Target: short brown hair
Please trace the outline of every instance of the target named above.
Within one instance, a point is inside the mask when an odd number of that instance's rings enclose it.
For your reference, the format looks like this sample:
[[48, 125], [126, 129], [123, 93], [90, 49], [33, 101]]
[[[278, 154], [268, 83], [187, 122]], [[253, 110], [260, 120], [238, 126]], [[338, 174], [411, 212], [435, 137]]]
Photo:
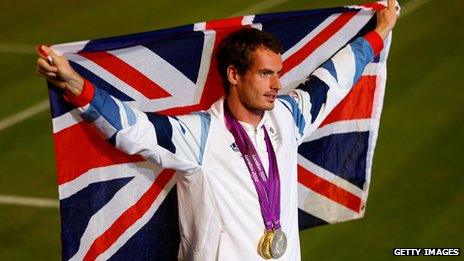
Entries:
[[223, 83], [226, 93], [228, 93], [230, 88], [230, 84], [227, 77], [227, 68], [231, 65], [235, 67], [240, 75], [243, 75], [253, 64], [252, 55], [255, 50], [261, 47], [271, 50], [276, 53], [282, 53], [283, 49], [279, 40], [270, 34], [251, 27], [245, 27], [234, 32], [227, 36], [220, 44], [216, 55], [217, 61], [217, 67]]

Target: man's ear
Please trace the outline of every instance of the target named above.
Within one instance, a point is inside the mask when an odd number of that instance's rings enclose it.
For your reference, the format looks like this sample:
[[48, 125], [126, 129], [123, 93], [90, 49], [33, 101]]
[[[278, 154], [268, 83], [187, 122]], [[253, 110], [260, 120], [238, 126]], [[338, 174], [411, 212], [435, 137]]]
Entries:
[[229, 65], [227, 68], [227, 77], [231, 87], [237, 85], [240, 79], [240, 76], [237, 69], [232, 65]]

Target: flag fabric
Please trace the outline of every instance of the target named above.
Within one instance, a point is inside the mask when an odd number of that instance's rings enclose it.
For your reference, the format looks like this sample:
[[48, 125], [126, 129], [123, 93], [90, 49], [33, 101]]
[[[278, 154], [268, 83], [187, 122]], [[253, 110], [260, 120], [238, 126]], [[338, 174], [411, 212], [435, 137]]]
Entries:
[[[117, 37], [55, 45], [50, 48], [66, 56], [76, 71], [126, 104], [147, 112], [175, 115], [206, 109], [224, 94], [220, 78], [216, 70], [215, 49], [225, 36], [243, 26], [251, 26], [275, 35], [283, 44], [282, 94], [302, 83], [320, 65], [353, 39], [364, 35], [375, 27], [375, 11], [383, 7], [377, 3], [348, 7], [243, 16]], [[96, 131], [81, 119], [75, 108], [66, 103], [57, 89], [50, 86], [50, 94], [60, 202], [63, 259], [119, 259], [140, 260], [161, 258], [176, 259], [179, 245], [178, 214], [174, 171], [162, 169], [138, 156], [129, 156], [114, 148], [100, 137]], [[386, 40], [384, 50], [366, 68], [362, 76], [347, 96], [328, 116], [319, 127], [299, 148], [298, 170], [299, 192], [299, 217], [300, 229], [361, 218], [364, 214], [370, 181], [373, 154], [376, 142], [386, 79], [386, 60], [391, 37]]]

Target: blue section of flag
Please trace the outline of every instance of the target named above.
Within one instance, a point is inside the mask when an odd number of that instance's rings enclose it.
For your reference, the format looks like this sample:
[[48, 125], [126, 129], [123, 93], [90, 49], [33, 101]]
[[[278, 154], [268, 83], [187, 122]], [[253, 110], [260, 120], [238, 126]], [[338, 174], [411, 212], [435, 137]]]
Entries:
[[254, 20], [254, 23], [262, 23], [262, 30], [270, 33], [276, 36], [281, 42], [285, 51], [292, 47], [313, 30], [323, 21], [329, 17], [332, 13], [317, 11], [298, 11], [294, 12], [282, 13], [275, 14], [257, 15]]
[[98, 39], [92, 40], [88, 42], [82, 51], [85, 52], [105, 51], [130, 47], [137, 45], [149, 44], [154, 42], [163, 40], [171, 37], [175, 37], [179, 35], [183, 35], [186, 33], [192, 33], [193, 29], [193, 25], [186, 25], [182, 26], [152, 31], [120, 36]]
[[86, 79], [95, 85], [100, 89], [104, 90], [110, 94], [112, 96], [122, 101], [133, 101], [133, 99], [128, 96], [95, 74], [78, 64], [74, 62], [70, 61], [71, 66], [81, 75]]
[[177, 196], [175, 186], [169, 193], [154, 215], [146, 225], [130, 238], [109, 260], [177, 260], [177, 256], [179, 248], [180, 238], [178, 226]]
[[51, 83], [47, 82], [49, 93], [50, 104], [51, 110], [52, 118], [55, 118], [60, 116], [68, 112], [73, 111], [74, 107], [68, 103], [64, 101], [63, 96], [63, 92], [56, 87]]
[[[200, 32], [191, 32], [175, 38], [167, 38], [162, 41], [151, 41], [153, 42], [142, 44], [151, 50], [178, 69], [180, 71], [194, 83], [197, 81], [201, 59], [204, 40], [204, 33]], [[171, 51], [176, 49], [176, 52]]]
[[61, 226], [61, 233], [63, 249], [62, 250], [62, 260], [68, 260], [78, 251], [80, 244], [80, 240], [91, 217], [99, 210], [106, 205], [116, 192], [134, 178], [122, 178], [114, 180], [94, 183], [92, 184], [66, 199], [60, 200]]
[[334, 134], [312, 141], [301, 144], [298, 150], [298, 153], [319, 166], [344, 179], [362, 189], [365, 182], [366, 172], [366, 161], [369, 138], [369, 132], [349, 132], [351, 133]]
[[298, 216], [299, 230], [301, 230], [317, 226], [329, 224], [329, 223], [310, 214], [300, 209], [298, 209]]

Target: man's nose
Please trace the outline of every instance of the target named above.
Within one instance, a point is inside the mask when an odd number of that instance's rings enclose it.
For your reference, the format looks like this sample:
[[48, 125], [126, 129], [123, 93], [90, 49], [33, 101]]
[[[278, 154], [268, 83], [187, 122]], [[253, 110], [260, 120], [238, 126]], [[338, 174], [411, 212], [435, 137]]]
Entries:
[[280, 80], [280, 77], [277, 75], [275, 75], [272, 77], [271, 88], [276, 90], [278, 91], [283, 88], [282, 87]]

